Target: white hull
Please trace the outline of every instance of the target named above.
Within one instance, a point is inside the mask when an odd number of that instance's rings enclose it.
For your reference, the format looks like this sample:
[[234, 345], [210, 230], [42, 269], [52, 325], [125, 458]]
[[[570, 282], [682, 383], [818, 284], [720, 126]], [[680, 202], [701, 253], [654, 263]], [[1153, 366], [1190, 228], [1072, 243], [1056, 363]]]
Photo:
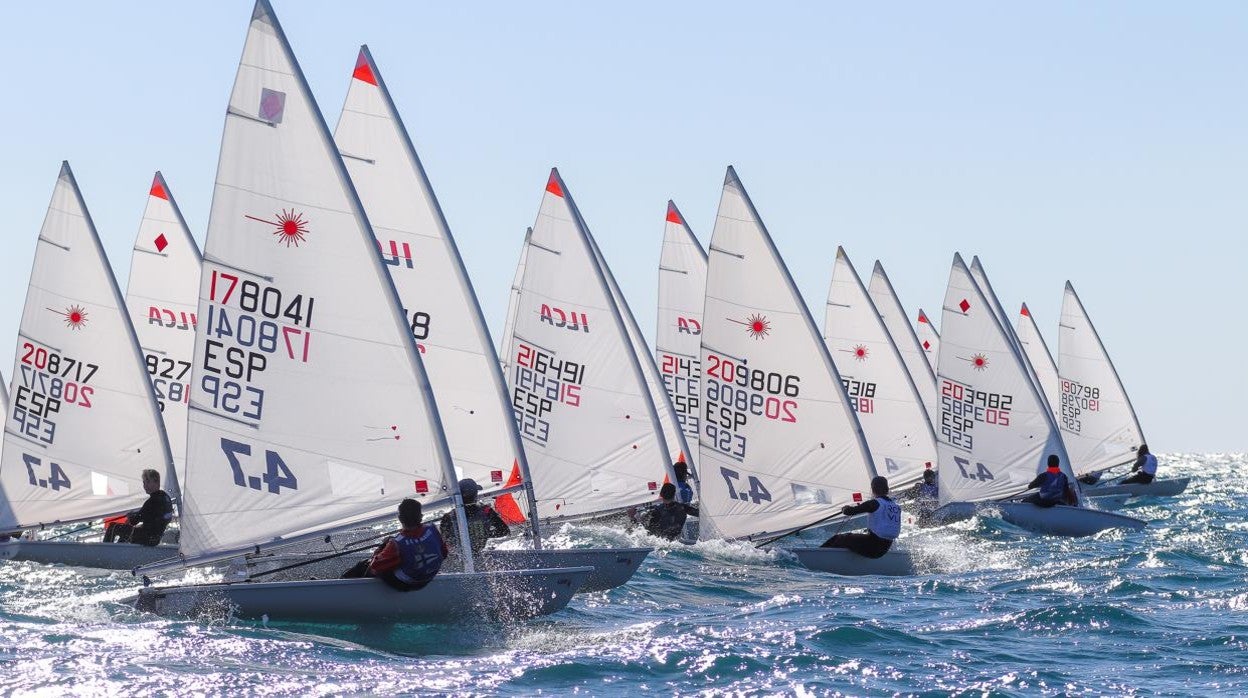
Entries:
[[1091, 509], [1061, 505], [1045, 508], [1028, 503], [1014, 502], [1000, 502], [995, 505], [1000, 511], [1003, 519], [1015, 525], [1037, 533], [1052, 535], [1076, 537], [1089, 536], [1110, 528], [1124, 528], [1137, 531], [1147, 526], [1145, 521], [1119, 514]]
[[1183, 492], [1190, 482], [1190, 477], [1183, 478], [1159, 479], [1147, 484], [1138, 483], [1106, 485], [1095, 487], [1085, 488], [1084, 493], [1086, 497], [1100, 498], [1124, 493], [1130, 496], [1175, 496]]
[[68, 541], [11, 540], [0, 544], [0, 559], [107, 569], [129, 569], [174, 557], [178, 554], [178, 547], [173, 545], [145, 546], [127, 543], [115, 543]]
[[1125, 506], [1129, 499], [1131, 499], [1131, 495], [1127, 493], [1112, 493], [1108, 495], [1091, 498], [1087, 498], [1087, 503], [1093, 508], [1102, 511], [1115, 511]]
[[834, 548], [794, 548], [789, 550], [797, 556], [802, 565], [813, 570], [848, 576], [874, 575], [903, 576], [915, 574], [913, 560], [909, 551], [902, 549], [891, 549], [882, 557], [875, 559], [865, 557], [846, 549]]
[[444, 622], [483, 617], [504, 620], [522, 619], [553, 613], [563, 608], [592, 572], [589, 567], [561, 569], [521, 570], [467, 574], [441, 573], [423, 589], [407, 592], [396, 591], [378, 579], [340, 579], [195, 585], [143, 588], [134, 603], [137, 609], [165, 616], [202, 616], [296, 622], [321, 622], [356, 624], [404, 622], [411, 623]]

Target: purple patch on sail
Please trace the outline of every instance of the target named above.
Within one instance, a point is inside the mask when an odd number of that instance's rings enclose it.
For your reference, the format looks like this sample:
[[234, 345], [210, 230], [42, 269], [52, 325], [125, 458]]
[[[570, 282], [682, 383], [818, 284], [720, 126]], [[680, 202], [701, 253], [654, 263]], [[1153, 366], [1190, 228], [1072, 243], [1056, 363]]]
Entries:
[[285, 93], [278, 91], [270, 90], [266, 88], [262, 88], [259, 109], [259, 118], [274, 124], [281, 123], [284, 112]]

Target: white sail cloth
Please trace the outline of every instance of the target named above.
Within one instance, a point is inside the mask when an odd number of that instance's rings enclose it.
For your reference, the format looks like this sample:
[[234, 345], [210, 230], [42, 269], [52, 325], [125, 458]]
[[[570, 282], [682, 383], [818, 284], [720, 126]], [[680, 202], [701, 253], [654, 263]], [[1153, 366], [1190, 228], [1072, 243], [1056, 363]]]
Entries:
[[502, 488], [522, 465], [524, 455], [509, 404], [506, 385], [476, 296], [453, 237], [426, 174], [383, 79], [367, 47], [361, 47], [334, 138], [377, 237], [375, 242], [394, 282], [436, 398], [440, 417], [458, 474], [473, 478], [488, 491]]
[[157, 470], [167, 481], [173, 479], [173, 462], [135, 333], [112, 271], [69, 165], [63, 164], [39, 236], [16, 346], [11, 413], [6, 421], [0, 477], [0, 530], [88, 519], [136, 508], [147, 498], [140, 481], [143, 469]]
[[405, 495], [432, 500], [446, 498], [450, 459], [430, 387], [371, 228], [328, 131], [282, 31], [266, 0], [259, 1], [253, 14], [228, 108], [205, 246], [193, 377], [181, 546], [185, 558], [220, 556], [262, 543], [347, 525], [387, 514]]
[[937, 460], [935, 436], [925, 407], [899, 351], [844, 250], [838, 247], [825, 311], [824, 338], [850, 402], [857, 414], [878, 471], [888, 477], [891, 487], [900, 488], [917, 481], [925, 469], [934, 467]]
[[705, 422], [700, 436], [701, 492], [701, 537], [746, 538], [789, 531], [829, 515], [837, 507], [862, 499], [875, 472], [867, 443], [824, 342], [771, 239], [732, 167], [727, 172], [710, 246], [701, 349]]
[[1016, 336], [1033, 370], [1050, 408], [1060, 425], [1060, 382], [1056, 365], [1039, 329], [1027, 305], [1022, 303], [1016, 325]]
[[1133, 460], [1137, 447], [1145, 442], [1135, 411], [1107, 352], [1082, 303], [1071, 284], [1066, 282], [1059, 328], [1060, 424], [1077, 473], [1083, 474], [1096, 471]]
[[929, 418], [934, 426], [939, 421], [939, 402], [936, 390], [936, 379], [935, 370], [929, 363], [905, 311], [881, 263], [876, 261], [868, 290], [874, 304], [899, 351], [928, 412]]
[[1047, 404], [1034, 384], [1021, 356], [1016, 352], [1007, 327], [1000, 325], [989, 301], [958, 254], [954, 257], [941, 316], [942, 344], [938, 365], [941, 415], [937, 430], [940, 465], [938, 473], [941, 504], [1001, 499], [1025, 491], [1031, 480], [1046, 467], [1047, 455], [1058, 454], [1063, 470], [1073, 482], [1069, 458]]
[[657, 364], [677, 417], [687, 439], [697, 439], [702, 419], [700, 381], [701, 376], [700, 343], [708, 256], [673, 202], [668, 201], [658, 278], [658, 314], [655, 339]]
[[514, 415], [525, 443], [539, 515], [543, 518], [583, 516], [653, 501], [660, 482], [672, 473], [669, 454], [640, 362], [649, 355], [637, 356], [588, 231], [557, 171], [552, 170], [522, 261], [523, 270], [511, 337], [503, 340], [510, 349], [506, 360]]
[[134, 243], [126, 297], [126, 305], [144, 355], [145, 364], [167, 433], [179, 483], [184, 480], [189, 397], [202, 256], [162, 174], [157, 171], [150, 187], [142, 220]]
[[916, 336], [920, 346], [927, 358], [933, 372], [935, 372], [939, 353], [940, 337], [939, 333], [933, 325], [924, 310], [920, 308], [918, 314], [916, 328]]

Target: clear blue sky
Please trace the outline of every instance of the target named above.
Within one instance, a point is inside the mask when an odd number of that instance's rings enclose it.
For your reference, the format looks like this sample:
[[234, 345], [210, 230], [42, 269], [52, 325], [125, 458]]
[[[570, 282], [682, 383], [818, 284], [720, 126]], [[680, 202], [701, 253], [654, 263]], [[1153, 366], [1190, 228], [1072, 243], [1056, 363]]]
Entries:
[[[812, 308], [821, 309], [837, 244], [843, 244], [860, 271], [881, 257], [911, 315], [920, 304], [937, 318], [953, 251], [980, 255], [1009, 311], [1026, 299], [1054, 350], [1063, 282], [1073, 280], [1114, 358], [1155, 451], [1248, 450], [1248, 372], [1244, 366], [1248, 195], [1248, 5], [1241, 3], [774, 3], [740, 2], [517, 3], [341, 2], [275, 0], [277, 11], [332, 129], [360, 43], [369, 43], [406, 121], [463, 253], [492, 330], [499, 331], [523, 230], [534, 219], [549, 166], [559, 166], [643, 327], [652, 334], [657, 264], [666, 199], [674, 198], [703, 242], [710, 234], [725, 166], [734, 163]], [[44, 2], [5, 3], [0, 20], [0, 61], [5, 67], [0, 196], [4, 242], [0, 255], [0, 337], [16, 333], [35, 240], [62, 159], [70, 160], [122, 284], [152, 171], [163, 170], [197, 238], [203, 240], [226, 103], [252, 7], [250, 0], [185, 3]], [[0, 364], [8, 378], [14, 344], [0, 342]]]

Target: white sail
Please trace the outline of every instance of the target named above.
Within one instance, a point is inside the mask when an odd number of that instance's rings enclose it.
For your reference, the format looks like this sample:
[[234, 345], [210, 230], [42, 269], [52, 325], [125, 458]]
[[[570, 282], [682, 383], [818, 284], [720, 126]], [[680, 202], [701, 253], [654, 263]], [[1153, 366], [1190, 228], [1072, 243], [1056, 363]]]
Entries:
[[942, 346], [938, 363], [942, 413], [937, 429], [940, 464], [938, 473], [941, 504], [1001, 499], [1025, 491], [1031, 480], [1046, 467], [1047, 455], [1058, 454], [1064, 471], [1073, 480], [1069, 460], [1054, 420], [1011, 341], [1009, 331], [997, 319], [988, 300], [959, 255], [955, 255], [943, 304], [942, 323]]
[[1072, 285], [1068, 281], [1065, 288], [1059, 330], [1060, 424], [1077, 473], [1083, 474], [1096, 471], [1133, 460], [1137, 449], [1145, 440], [1133, 407], [1108, 354]]
[[439, 414], [458, 474], [473, 478], [488, 491], [501, 488], [511, 479], [518, 480], [523, 454], [498, 360], [469, 277], [431, 185], [374, 60], [366, 46], [360, 50], [334, 139], [370, 220], [382, 258], [389, 269], [438, 403]]
[[173, 479], [172, 457], [135, 334], [111, 268], [67, 162], [62, 167], [39, 237], [17, 340], [14, 368], [11, 414], [6, 423], [0, 471], [0, 530], [89, 519], [138, 507], [146, 498], [140, 478], [144, 468], [159, 471], [167, 483]]
[[838, 247], [825, 312], [824, 338], [850, 402], [856, 412], [877, 470], [888, 478], [892, 487], [903, 487], [918, 480], [925, 469], [935, 467], [937, 458], [935, 437], [926, 409], [898, 350], [846, 253]]
[[445, 499], [450, 459], [432, 395], [394, 289], [353, 186], [284, 35], [266, 0], [259, 1], [253, 14], [227, 112], [204, 255], [192, 389], [181, 547], [188, 562], [389, 514], [401, 497]]
[[868, 288], [872, 300], [899, 351], [924, 404], [933, 425], [937, 425], [939, 417], [939, 404], [936, 388], [935, 369], [929, 364], [905, 311], [881, 263], [876, 261]]
[[520, 297], [528, 248], [532, 233], [532, 227], [526, 229], [515, 273], [510, 289], [507, 313], [504, 322], [504, 328], [499, 340], [499, 351], [500, 363], [505, 375], [509, 374], [507, 358], [511, 352], [511, 341], [513, 336], [516, 317], [519, 307], [518, 302]]
[[[620, 288], [593, 237], [587, 236], [603, 275], [611, 291], [616, 310], [623, 323], [639, 365], [662, 432], [668, 458], [675, 462], [687, 462], [692, 459], [683, 429], [656, 363], [651, 359], [653, 355]], [[582, 220], [583, 227], [589, 228]]]
[[700, 437], [701, 491], [701, 537], [746, 538], [789, 531], [829, 515], [838, 507], [861, 499], [875, 473], [871, 457], [853, 408], [848, 403], [841, 380], [807, 308], [734, 169], [728, 168], [710, 247], [701, 350], [706, 420]]
[[[1055, 417], [1060, 419], [1060, 383], [1057, 367], [1034, 319], [1027, 305], [1022, 303], [1016, 325], [1016, 336], [1034, 372], [1045, 397]], [[1071, 444], [1067, 441], [1068, 449]]]
[[4, 378], [2, 373], [0, 373], [0, 414], [5, 415], [5, 420], [7, 423], [9, 412], [9, 402], [8, 383]]
[[658, 300], [658, 317], [656, 331], [656, 360], [668, 395], [687, 439], [698, 439], [701, 421], [700, 375], [700, 342], [707, 264], [707, 255], [673, 202], [669, 200], [659, 267]]
[[916, 329], [916, 337], [934, 373], [939, 353], [940, 334], [933, 325], [924, 310], [920, 308], [918, 313]]
[[144, 213], [134, 245], [126, 294], [126, 305], [144, 354], [145, 365], [158, 402], [173, 456], [178, 483], [184, 479], [189, 396], [202, 256], [161, 172], [157, 172], [150, 187]]
[[1036, 369], [1024, 347], [993, 287], [979, 258], [975, 255], [969, 268], [972, 277], [987, 300], [998, 323], [1002, 328], [1006, 336], [1026, 371], [1037, 391], [1044, 397], [1046, 404], [1051, 403], [1053, 397], [1048, 395]]
[[639, 360], [630, 341], [586, 227], [557, 171], [552, 170], [526, 250], [512, 336], [508, 342], [512, 405], [529, 460], [532, 481], [541, 518], [578, 516], [622, 508], [650, 501], [665, 475], [671, 476], [671, 462]]

